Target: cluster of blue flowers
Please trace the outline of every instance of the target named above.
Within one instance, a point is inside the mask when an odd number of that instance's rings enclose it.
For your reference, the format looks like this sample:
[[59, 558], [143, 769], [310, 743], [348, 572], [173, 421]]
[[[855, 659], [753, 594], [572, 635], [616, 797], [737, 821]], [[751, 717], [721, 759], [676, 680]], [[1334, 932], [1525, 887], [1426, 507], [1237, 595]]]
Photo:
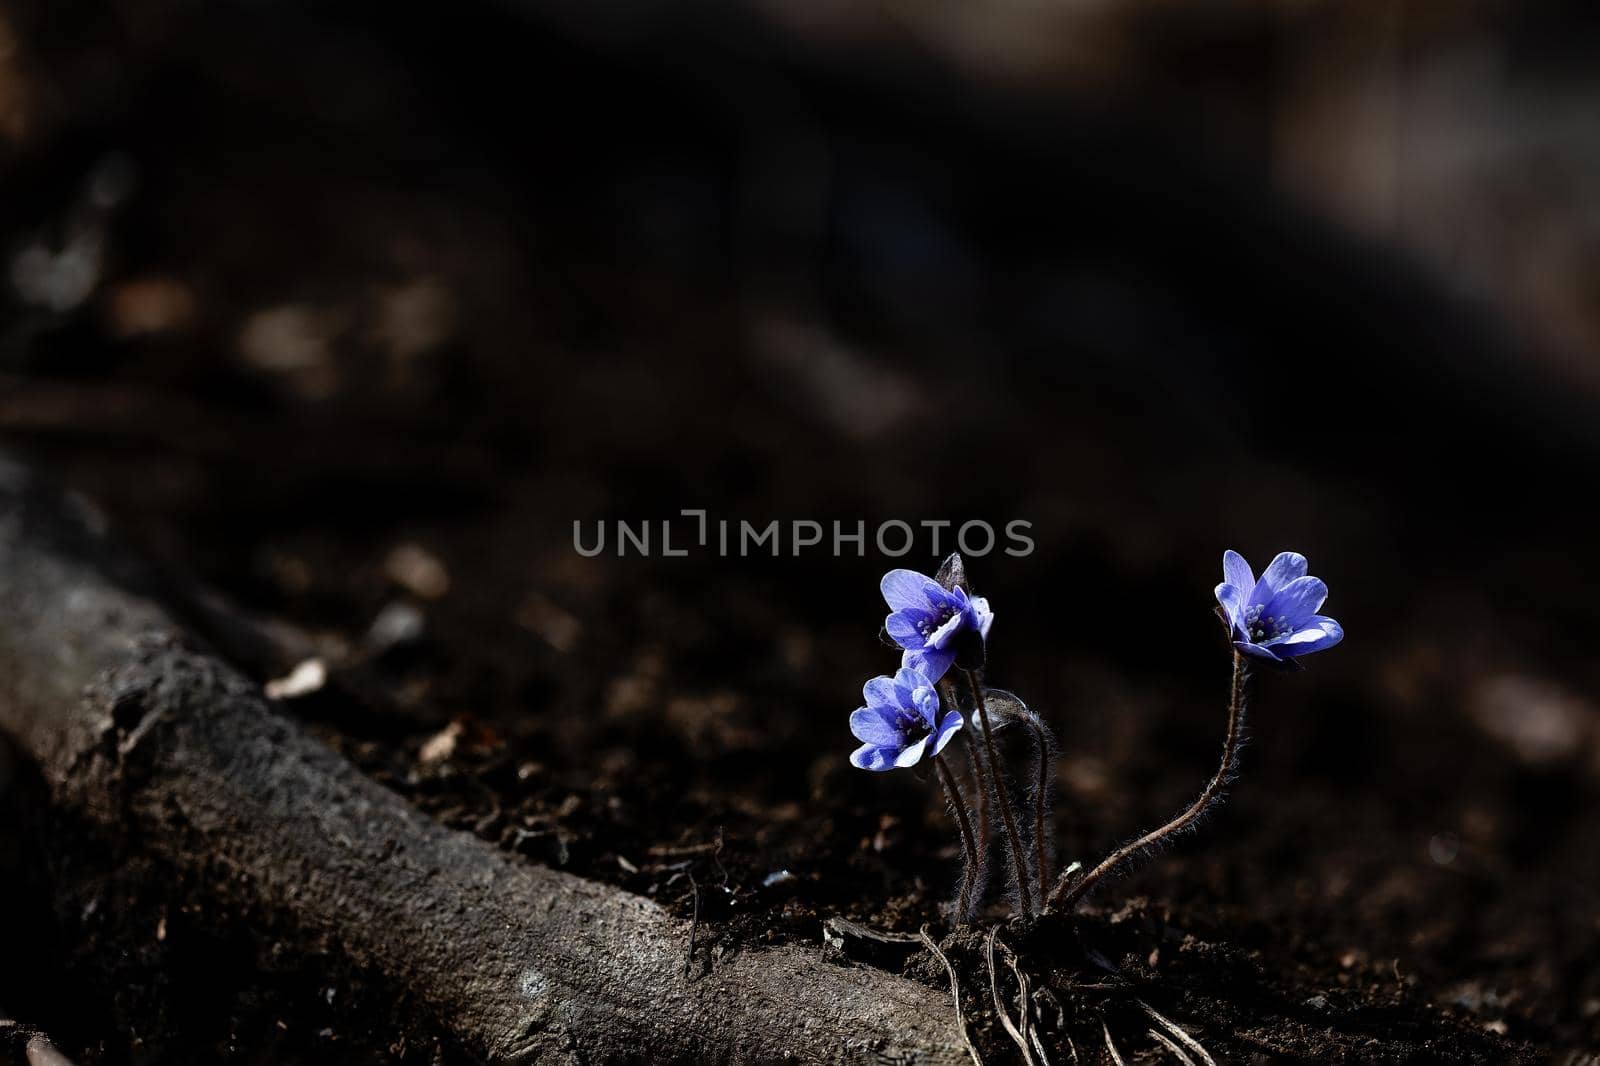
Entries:
[[[875, 771], [910, 768], [933, 760], [960, 826], [967, 862], [959, 904], [959, 917], [970, 918], [981, 901], [984, 858], [990, 847], [988, 810], [991, 798], [1001, 810], [1018, 901], [1031, 913], [1034, 898], [1047, 908], [1077, 902], [1100, 879], [1202, 817], [1220, 797], [1231, 774], [1243, 730], [1244, 692], [1251, 663], [1294, 669], [1301, 657], [1338, 645], [1344, 632], [1333, 618], [1318, 613], [1329, 593], [1324, 582], [1308, 575], [1306, 557], [1289, 551], [1277, 555], [1258, 579], [1243, 557], [1231, 550], [1223, 555], [1223, 581], [1214, 592], [1234, 650], [1234, 679], [1222, 765], [1195, 803], [1167, 824], [1122, 847], [1092, 869], [1073, 864], [1052, 890], [1048, 883], [1047, 809], [1055, 741], [1043, 721], [1012, 695], [983, 687], [980, 677], [994, 615], [987, 600], [970, 594], [959, 554], [949, 557], [934, 578], [904, 568], [888, 572], [880, 584], [889, 611], [883, 631], [902, 651], [901, 667], [894, 675], [872, 678], [863, 688], [865, 704], [850, 715], [850, 728], [861, 744], [849, 758], [855, 767]], [[1032, 730], [1038, 754], [1038, 779], [1027, 792], [1035, 806], [1031, 855], [1025, 855], [1022, 811], [1014, 811], [994, 733], [1018, 720]], [[965, 674], [973, 715], [967, 754], [976, 811], [969, 811], [961, 787], [942, 754], [968, 723], [948, 674]]]
[[881, 676], [868, 681], [863, 689], [866, 705], [850, 715], [851, 730], [863, 744], [850, 758], [855, 766], [873, 771], [913, 766], [925, 756], [936, 757], [965, 722], [960, 712], [952, 709], [942, 715], [937, 686], [959, 657], [981, 665], [984, 645], [994, 618], [985, 598], [970, 597], [959, 583], [946, 588], [933, 578], [903, 568], [890, 571], [881, 582], [880, 588], [891, 612], [885, 621], [885, 631], [903, 649], [902, 666], [894, 677]]

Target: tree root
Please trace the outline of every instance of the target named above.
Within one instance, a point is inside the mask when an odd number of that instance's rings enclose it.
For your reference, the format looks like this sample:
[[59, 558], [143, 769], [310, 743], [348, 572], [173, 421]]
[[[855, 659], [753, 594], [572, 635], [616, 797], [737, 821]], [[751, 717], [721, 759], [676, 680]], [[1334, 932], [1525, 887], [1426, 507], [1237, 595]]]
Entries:
[[33, 1027], [0, 1017], [0, 1055], [5, 1061], [32, 1066], [73, 1066], [72, 1062], [57, 1049], [45, 1033]]
[[275, 710], [251, 681], [182, 634], [156, 597], [161, 585], [107, 540], [93, 511], [40, 486], [25, 469], [0, 457], [0, 724], [46, 781], [51, 803], [97, 831], [195, 878], [228, 914], [275, 914], [309, 943], [327, 944], [379, 977], [468, 1050], [491, 1061], [892, 1061], [923, 1064], [958, 1063], [971, 1043], [920, 985], [870, 969], [837, 967], [799, 946], [741, 952], [719, 960], [713, 980], [683, 973], [688, 926], [645, 898], [526, 863], [468, 835], [443, 827], [364, 775]]

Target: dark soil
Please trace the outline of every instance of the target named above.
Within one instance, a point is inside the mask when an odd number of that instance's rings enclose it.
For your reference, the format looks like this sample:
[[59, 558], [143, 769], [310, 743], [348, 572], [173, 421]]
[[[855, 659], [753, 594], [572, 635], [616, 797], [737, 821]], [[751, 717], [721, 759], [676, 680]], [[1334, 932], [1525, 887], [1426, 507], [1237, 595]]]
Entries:
[[[1539, 1062], [1590, 1053], [1600, 1041], [1600, 854], [1593, 816], [1600, 780], [1592, 527], [1574, 490], [1596, 475], [1595, 407], [1512, 348], [1487, 311], [1444, 299], [1429, 280], [1294, 213], [1244, 168], [1196, 159], [1137, 115], [983, 94], [934, 69], [788, 45], [742, 16], [712, 34], [651, 24], [648, 48], [463, 4], [445, 25], [402, 12], [284, 5], [213, 15], [21, 6], [9, 16], [25, 70], [65, 87], [6, 166], [1, 222], [14, 250], [89, 224], [108, 249], [93, 295], [68, 308], [6, 307], [0, 426], [6, 444], [100, 502], [122, 533], [163, 565], [310, 639], [332, 668], [328, 684], [285, 705], [365, 770], [443, 821], [528, 857], [650, 896], [701, 922], [691, 966], [771, 941], [817, 942], [834, 915], [884, 930], [946, 929], [960, 851], [931, 779], [852, 770], [847, 719], [864, 680], [896, 662], [879, 641], [881, 555], [580, 557], [573, 522], [675, 519], [682, 507], [735, 521], [1030, 520], [1034, 554], [968, 558], [969, 573], [997, 610], [987, 676], [1048, 716], [1060, 738], [1058, 852], [1086, 863], [1179, 808], [1205, 783], [1221, 742], [1230, 658], [1210, 608], [1222, 550], [1306, 552], [1350, 637], [1301, 674], [1260, 678], [1241, 778], [1222, 812], [1146, 868], [1099, 891], [1078, 918], [1005, 924], [1001, 935], [1045, 994], [1054, 1061], [1095, 1061], [1108, 1029], [1129, 1061], [1161, 1061], [1141, 999], [1188, 1027], [1220, 1061]], [[458, 1058], [432, 1019], [410, 1017], [348, 962], [267, 916], [207, 913], [207, 889], [136, 864], [116, 870], [93, 908], [52, 898], [50, 878], [82, 861], [70, 826], [4, 836], [8, 926], [0, 1002], [84, 1063]], [[949, 939], [979, 1041], [994, 1062], [1015, 1052], [989, 1012], [981, 939]], [[921, 950], [850, 944], [856, 963], [901, 969], [945, 996], [944, 970]], [[95, 208], [87, 189], [136, 174], [125, 200]], [[905, 565], [937, 566], [925, 539]]]

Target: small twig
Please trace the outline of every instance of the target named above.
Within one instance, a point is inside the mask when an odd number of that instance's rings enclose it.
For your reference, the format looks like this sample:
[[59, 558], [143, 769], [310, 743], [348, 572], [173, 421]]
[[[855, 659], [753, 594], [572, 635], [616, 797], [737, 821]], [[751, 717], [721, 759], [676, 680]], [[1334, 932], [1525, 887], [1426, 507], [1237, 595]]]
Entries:
[[1074, 1042], [1069, 1034], [1063, 1034], [1066, 1041], [1071, 1062], [1076, 1066], [1081, 1062]]
[[[986, 957], [989, 973], [989, 980], [993, 1005], [1003, 1028], [1021, 1051], [1026, 1065], [1033, 1066], [1034, 1060], [1032, 1050], [1025, 1034], [1012, 1020], [1001, 995], [998, 982], [995, 955], [998, 927], [991, 927], [986, 940]], [[1026, 983], [1021, 985], [1022, 1002], [1022, 1024], [1024, 1031], [1028, 1026], [1027, 1018]]]
[[963, 796], [944, 756], [940, 753], [933, 758], [949, 803], [956, 816], [966, 857], [958, 899], [958, 920], [963, 923], [969, 921], [975, 909], [974, 888], [978, 872], [979, 857]]
[[1029, 887], [1026, 865], [1005, 775], [991, 731], [991, 724], [981, 686], [975, 671], [968, 670], [967, 675], [978, 711], [986, 754], [1011, 852], [1021, 906], [1025, 914], [1033, 914], [1032, 894]]
[[1146, 1034], [1162, 1045], [1179, 1060], [1180, 1066], [1196, 1066], [1194, 1060], [1181, 1048], [1173, 1041], [1155, 1029], [1151, 1029]]
[[1104, 1018], [1101, 1018], [1105, 1044], [1112, 1060], [1115, 1066], [1125, 1066], [1124, 1061], [1114, 1042]]
[[698, 884], [691, 867], [686, 871], [693, 894], [693, 913], [684, 965], [684, 979], [688, 979], [691, 972], [701, 911], [701, 898]]
[[1246, 1030], [1235, 1029], [1232, 1034], [1233, 1039], [1279, 1057], [1285, 1061], [1293, 1060], [1300, 1052], [1290, 1048], [1280, 1042], [1271, 1040]]
[[839, 934], [886, 943], [921, 943], [921, 937], [916, 934], [905, 934], [876, 930], [840, 917], [834, 916], [825, 921], [825, 928]]
[[730, 880], [730, 876], [722, 861], [721, 857], [724, 850], [724, 827], [718, 825], [711, 854], [713, 862], [721, 876], [720, 886], [726, 887]]
[[949, 977], [958, 1030], [968, 1052], [976, 1066], [984, 1066], [983, 1059], [971, 1039], [961, 1006], [958, 976], [951, 962], [939, 946], [927, 933], [927, 927], [923, 926], [919, 931], [919, 937], [924, 945], [935, 955], [944, 966]]
[[1219, 769], [1194, 802], [1168, 823], [1115, 850], [1085, 875], [1075, 881], [1062, 876], [1046, 901], [1047, 911], [1058, 907], [1069, 910], [1089, 893], [1101, 879], [1114, 872], [1128, 860], [1155, 847], [1165, 839], [1194, 825], [1206, 814], [1233, 776], [1241, 737], [1245, 706], [1245, 696], [1249, 671], [1243, 653], [1235, 651], [1233, 677], [1226, 736]]
[[[684, 968], [684, 975], [686, 979], [690, 976], [701, 916], [702, 902], [700, 886], [693, 872], [693, 860], [682, 864], [691, 886], [693, 897], [693, 913]], [[714, 839], [710, 846], [710, 857], [720, 876], [719, 886], [726, 893], [733, 894], [733, 890], [728, 887], [730, 876], [721, 859], [724, 846], [724, 827], [718, 826]]]
[[1160, 1026], [1182, 1045], [1199, 1056], [1205, 1066], [1217, 1066], [1216, 1062], [1202, 1045], [1173, 1020], [1163, 1015], [1144, 1000], [1135, 998], [1137, 1005]]
[[701, 842], [701, 843], [682, 845], [668, 845], [664, 844], [652, 845], [646, 848], [645, 854], [653, 858], [678, 858], [686, 856], [700, 856], [710, 854], [718, 848], [715, 842]]

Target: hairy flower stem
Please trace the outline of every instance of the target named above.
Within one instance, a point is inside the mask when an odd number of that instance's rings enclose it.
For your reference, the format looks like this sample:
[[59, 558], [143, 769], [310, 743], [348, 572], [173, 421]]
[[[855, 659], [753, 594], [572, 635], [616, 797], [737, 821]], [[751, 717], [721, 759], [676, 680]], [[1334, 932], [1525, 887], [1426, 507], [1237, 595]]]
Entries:
[[1225, 741], [1218, 771], [1191, 805], [1165, 825], [1117, 849], [1075, 882], [1065, 873], [1045, 901], [1047, 910], [1061, 908], [1069, 911], [1093, 889], [1100, 880], [1115, 872], [1130, 859], [1158, 845], [1165, 839], [1194, 825], [1216, 801], [1232, 775], [1241, 738], [1249, 667], [1242, 653], [1235, 651], [1232, 684]]
[[[969, 738], [967, 748], [971, 763], [974, 788], [976, 794], [977, 830], [976, 840], [980, 859], [986, 861], [990, 842], [990, 824], [988, 802], [988, 790], [981, 754]], [[960, 707], [955, 687], [951, 679], [947, 678], [940, 682], [946, 704], [952, 708]]]
[[981, 724], [986, 753], [1013, 861], [1021, 904], [1024, 914], [1033, 914], [1032, 896], [1026, 869], [1026, 863], [1004, 773], [992, 735], [987, 707], [976, 672], [968, 669], [967, 677], [972, 689]]
[[962, 882], [958, 899], [958, 920], [964, 924], [972, 914], [973, 902], [972, 898], [974, 883], [978, 869], [979, 858], [965, 804], [956, 779], [944, 757], [940, 754], [933, 759], [945, 791], [947, 799], [956, 816], [965, 852], [966, 861], [963, 868]]
[[1029, 719], [1038, 751], [1037, 781], [1035, 787], [1035, 853], [1037, 883], [1042, 894], [1050, 876], [1046, 830], [1049, 777], [1052, 768], [1051, 745], [1041, 724]]

